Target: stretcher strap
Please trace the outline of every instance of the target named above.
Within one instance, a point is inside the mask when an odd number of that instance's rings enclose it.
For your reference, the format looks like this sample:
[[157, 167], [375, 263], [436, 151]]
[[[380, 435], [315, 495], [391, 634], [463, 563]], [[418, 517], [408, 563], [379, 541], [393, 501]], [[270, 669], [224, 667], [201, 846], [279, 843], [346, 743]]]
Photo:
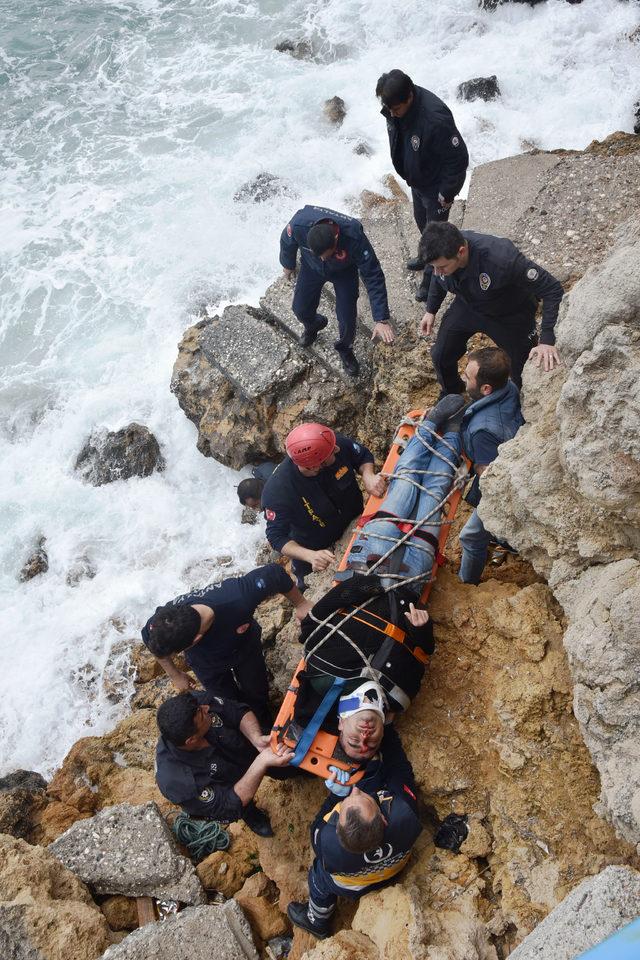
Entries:
[[339, 697], [340, 693], [346, 682], [346, 678], [335, 678], [333, 683], [325, 695], [299, 739], [290, 765], [299, 766], [306, 755], [331, 707]]

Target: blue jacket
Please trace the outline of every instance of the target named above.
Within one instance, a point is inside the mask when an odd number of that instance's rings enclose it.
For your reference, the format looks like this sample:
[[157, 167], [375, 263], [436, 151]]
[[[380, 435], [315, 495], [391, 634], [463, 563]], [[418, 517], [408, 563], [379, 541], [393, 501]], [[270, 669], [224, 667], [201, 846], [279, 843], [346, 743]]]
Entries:
[[552, 345], [556, 342], [554, 330], [563, 294], [562, 284], [541, 266], [523, 255], [510, 240], [463, 229], [462, 236], [468, 242], [469, 258], [468, 265], [447, 276], [432, 275], [426, 307], [427, 312], [436, 314], [448, 293], [453, 293], [475, 313], [501, 322], [507, 327], [522, 323], [521, 313], [534, 318], [538, 300], [543, 302], [540, 343]]
[[[381, 266], [360, 222], [356, 219], [323, 207], [307, 205], [296, 213], [282, 233], [280, 244], [280, 264], [287, 269], [295, 269], [297, 252], [300, 248], [301, 258], [306, 265], [330, 281], [345, 270], [358, 270], [367, 290], [374, 322], [386, 322], [390, 317], [385, 279]], [[319, 222], [332, 222], [339, 227], [338, 248], [330, 259], [323, 261], [306, 246], [308, 230]]]
[[[510, 379], [506, 386], [474, 402], [466, 409], [461, 428], [462, 443], [464, 451], [474, 465], [485, 466], [497, 458], [499, 445], [513, 438], [519, 429], [525, 422], [521, 412], [519, 390]], [[479, 482], [477, 475], [466, 499], [476, 507], [480, 500]]]
[[413, 104], [403, 118], [394, 118], [385, 106], [381, 111], [387, 122], [392, 163], [396, 171], [410, 186], [426, 196], [436, 199], [440, 193], [447, 202], [451, 202], [463, 186], [469, 159], [467, 148], [454, 120], [452, 113], [445, 103], [429, 90], [416, 86]]

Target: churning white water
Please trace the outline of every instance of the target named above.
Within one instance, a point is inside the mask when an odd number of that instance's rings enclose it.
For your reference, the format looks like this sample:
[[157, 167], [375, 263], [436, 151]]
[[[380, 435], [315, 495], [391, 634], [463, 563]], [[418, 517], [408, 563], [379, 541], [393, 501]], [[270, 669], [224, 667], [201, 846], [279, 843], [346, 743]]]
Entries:
[[[0, 0], [1, 181], [0, 278], [0, 481], [2, 492], [1, 596], [0, 767], [52, 771], [78, 736], [105, 731], [125, 707], [105, 692], [104, 678], [122, 676], [127, 658], [122, 648], [157, 604], [185, 590], [194, 580], [187, 568], [218, 554], [232, 554], [237, 570], [250, 568], [261, 530], [240, 525], [234, 488], [239, 476], [196, 452], [196, 433], [168, 389], [178, 341], [195, 303], [255, 300], [277, 272], [278, 234], [296, 206], [312, 201], [340, 208], [363, 187], [374, 188], [389, 168], [385, 128], [373, 93], [379, 72], [398, 66], [451, 103], [475, 164], [520, 151], [524, 140], [544, 148], [582, 146], [617, 129], [632, 129], [633, 102], [640, 94], [640, 45], [627, 39], [639, 21], [637, 4], [606, 0], [504, 6], [493, 12], [477, 10], [476, 0], [256, 0]], [[92, 427], [116, 429], [133, 420], [147, 424], [160, 440], [167, 463], [166, 473], [95, 488], [82, 483], [73, 472], [74, 459]], [[233, 202], [237, 187], [263, 170], [289, 181], [300, 200], [277, 198], [261, 204]], [[492, 103], [455, 104], [455, 87], [463, 79], [496, 73], [503, 97]], [[49, 571], [21, 585], [16, 576], [37, 536], [47, 537]], [[297, 61], [272, 49], [284, 37], [309, 38], [318, 54], [316, 62]], [[338, 93], [350, 111], [342, 128], [335, 130], [321, 116], [322, 102]], [[66, 571], [82, 555], [96, 568], [96, 578], [68, 586]], [[351, 152], [361, 138], [375, 149], [371, 159]]]

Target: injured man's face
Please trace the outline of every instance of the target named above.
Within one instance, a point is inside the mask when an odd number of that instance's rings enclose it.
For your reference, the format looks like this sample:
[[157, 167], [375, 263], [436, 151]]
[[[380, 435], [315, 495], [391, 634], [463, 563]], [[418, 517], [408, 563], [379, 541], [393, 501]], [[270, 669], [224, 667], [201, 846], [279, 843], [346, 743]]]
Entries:
[[346, 718], [339, 718], [339, 739], [341, 747], [350, 759], [360, 761], [371, 759], [378, 750], [384, 734], [384, 723], [380, 713], [372, 710], [363, 710]]

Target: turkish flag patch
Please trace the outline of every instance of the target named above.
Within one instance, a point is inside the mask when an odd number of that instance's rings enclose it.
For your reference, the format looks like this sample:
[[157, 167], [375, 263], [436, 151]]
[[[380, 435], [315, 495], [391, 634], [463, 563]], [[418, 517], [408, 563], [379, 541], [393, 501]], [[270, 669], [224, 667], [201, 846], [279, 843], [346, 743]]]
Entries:
[[287, 235], [290, 237], [292, 236], [292, 231], [291, 224], [289, 223], [286, 228]]
[[272, 521], [276, 519], [276, 514], [273, 510], [269, 509], [266, 509], [265, 512], [266, 519], [269, 521]]

